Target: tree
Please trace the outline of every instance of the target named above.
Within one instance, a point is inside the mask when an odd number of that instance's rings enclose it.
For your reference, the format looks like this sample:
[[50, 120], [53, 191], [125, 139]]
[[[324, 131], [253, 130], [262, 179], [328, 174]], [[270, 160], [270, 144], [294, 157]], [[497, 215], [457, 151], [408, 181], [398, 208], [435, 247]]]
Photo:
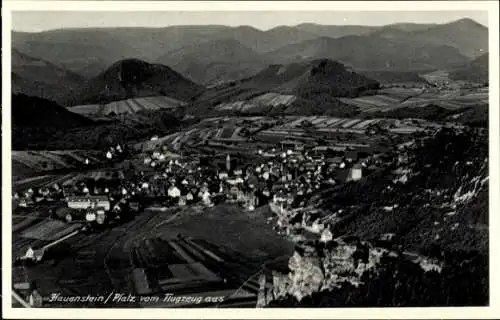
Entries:
[[312, 122], [307, 119], [303, 120], [301, 123], [301, 127], [304, 128], [312, 128], [313, 126]]

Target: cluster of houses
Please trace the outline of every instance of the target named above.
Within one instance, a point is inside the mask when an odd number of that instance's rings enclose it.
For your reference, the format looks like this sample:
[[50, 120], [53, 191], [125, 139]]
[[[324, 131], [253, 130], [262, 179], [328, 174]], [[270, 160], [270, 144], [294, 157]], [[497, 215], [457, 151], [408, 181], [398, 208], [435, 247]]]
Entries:
[[[351, 150], [330, 150], [326, 147], [307, 148], [299, 144], [282, 144], [256, 151], [254, 160], [244, 165], [237, 164], [237, 155], [226, 154], [225, 159], [218, 166], [213, 163], [203, 164], [198, 157], [182, 157], [168, 152], [164, 147], [143, 155], [141, 160], [146, 168], [142, 172], [135, 168], [128, 172], [118, 172], [104, 178], [101, 174], [99, 180], [87, 179], [83, 181], [69, 180], [61, 186], [57, 185], [35, 191], [30, 189], [23, 195], [14, 194], [15, 199], [22, 199], [21, 205], [27, 205], [35, 200], [74, 195], [108, 195], [114, 197], [142, 197], [155, 200], [163, 205], [177, 205], [182, 206], [198, 203], [209, 207], [221, 202], [238, 204], [251, 211], [261, 205], [270, 204], [281, 210], [303, 207], [312, 194], [333, 185], [360, 180], [377, 165], [377, 158], [364, 153]], [[111, 154], [111, 159], [124, 151], [119, 145], [106, 152]]]
[[307, 150], [302, 146], [294, 146], [290, 148], [281, 147], [258, 150], [256, 156], [257, 161], [244, 165], [237, 166], [229, 153], [222, 166], [202, 165], [197, 157], [190, 157], [186, 159], [169, 157], [165, 151], [156, 150], [149, 154], [144, 155], [143, 161], [145, 165], [153, 169], [153, 173], [147, 177], [141, 173], [139, 179], [129, 186], [133, 191], [156, 197], [166, 197], [171, 204], [185, 205], [199, 202], [208, 206], [221, 202], [238, 203], [249, 210], [253, 210], [260, 205], [271, 203], [284, 209], [302, 205], [304, 200], [308, 198], [313, 193], [325, 187], [341, 183], [363, 179], [363, 171], [369, 171], [373, 161], [366, 155], [362, 156], [357, 152], [353, 151], [339, 152], [334, 156], [325, 155], [324, 150], [312, 149]]

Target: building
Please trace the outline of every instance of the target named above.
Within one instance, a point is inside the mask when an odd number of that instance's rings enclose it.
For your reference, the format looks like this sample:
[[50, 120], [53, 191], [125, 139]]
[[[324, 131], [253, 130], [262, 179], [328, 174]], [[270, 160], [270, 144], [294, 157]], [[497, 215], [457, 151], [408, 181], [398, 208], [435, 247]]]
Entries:
[[93, 207], [95, 208], [100, 207], [104, 208], [104, 210], [109, 211], [110, 209], [110, 199], [106, 196], [93, 196], [87, 195], [89, 196], [82, 196], [68, 197], [67, 203], [69, 208], [76, 209], [85, 209]]
[[229, 154], [227, 154], [226, 161], [226, 169], [229, 173], [231, 170], [231, 159]]
[[178, 205], [180, 206], [184, 206], [188, 203], [187, 202], [186, 196], [183, 196], [179, 197]]
[[219, 172], [218, 174], [218, 178], [221, 180], [227, 179], [229, 175], [227, 174], [229, 173], [222, 171], [224, 172]]
[[172, 198], [176, 198], [181, 196], [181, 194], [180, 189], [175, 186], [172, 186], [168, 189], [167, 194], [168, 196]]
[[360, 165], [355, 165], [349, 170], [349, 174], [347, 178], [347, 181], [357, 181], [361, 179], [362, 177], [362, 166]]
[[201, 195], [202, 201], [204, 205], [208, 206], [212, 205], [211, 199], [211, 195], [209, 191], [207, 190], [205, 190]]

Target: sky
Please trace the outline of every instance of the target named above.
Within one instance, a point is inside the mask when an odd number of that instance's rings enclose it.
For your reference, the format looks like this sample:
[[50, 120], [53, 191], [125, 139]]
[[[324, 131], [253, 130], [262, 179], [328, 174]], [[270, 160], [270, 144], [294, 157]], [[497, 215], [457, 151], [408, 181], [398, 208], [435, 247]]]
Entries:
[[54, 29], [69, 28], [102, 27], [164, 27], [174, 25], [203, 25], [212, 24], [233, 26], [248, 25], [263, 30], [267, 30], [280, 25], [296, 25], [302, 23], [313, 23], [331, 25], [371, 25], [376, 26], [401, 22], [422, 23], [445, 23], [464, 18], [470, 18], [486, 26], [488, 25], [488, 11], [482, 11], [332, 11], [303, 11], [299, 12], [287, 11], [193, 11], [133, 12], [73, 11], [18, 11], [12, 13], [12, 27], [15, 31], [38, 32]]

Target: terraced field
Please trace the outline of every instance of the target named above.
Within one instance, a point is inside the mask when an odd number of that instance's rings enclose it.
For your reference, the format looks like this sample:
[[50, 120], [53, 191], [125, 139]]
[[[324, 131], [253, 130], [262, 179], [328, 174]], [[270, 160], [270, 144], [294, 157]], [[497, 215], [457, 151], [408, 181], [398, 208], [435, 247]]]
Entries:
[[294, 102], [298, 98], [293, 95], [285, 95], [277, 93], [270, 92], [256, 97], [249, 100], [244, 100], [225, 103], [220, 104], [214, 108], [219, 111], [234, 111], [245, 112], [249, 113], [262, 111], [263, 108], [267, 108], [269, 112], [274, 108], [280, 106], [288, 106]]
[[454, 110], [465, 107], [488, 103], [488, 92], [473, 90], [469, 92], [465, 92], [458, 90], [443, 91], [438, 93], [431, 90], [425, 90], [411, 88], [407, 89], [403, 88], [388, 88], [379, 91], [377, 95], [354, 98], [340, 98], [341, 101], [347, 104], [356, 106], [360, 111], [369, 113], [374, 112], [384, 112], [403, 107], [423, 107], [431, 104], [435, 104], [444, 108]]
[[449, 73], [446, 71], [442, 70], [438, 70], [430, 73], [420, 75], [421, 77], [430, 82], [436, 82], [449, 81]]
[[20, 192], [24, 190], [31, 188], [33, 189], [52, 186], [57, 183], [58, 184], [62, 183], [72, 177], [71, 173], [66, 175], [47, 175], [32, 177], [27, 179], [17, 180], [13, 180], [12, 187], [14, 192]]
[[156, 110], [170, 108], [174, 108], [185, 104], [183, 103], [185, 102], [164, 96], [156, 96], [152, 97], [134, 98], [131, 99], [116, 101], [103, 105], [93, 104], [95, 105], [82, 105], [68, 108], [69, 111], [93, 118], [107, 116], [115, 114], [116, 115], [129, 113], [130, 114], [145, 110]]
[[417, 97], [413, 97], [405, 101], [401, 106], [406, 107], [419, 107], [427, 105], [432, 103], [448, 109], [454, 110], [459, 109], [465, 107], [474, 106], [478, 104], [487, 104], [489, 99], [488, 93], [480, 92], [461, 93], [457, 91], [449, 91], [438, 95], [432, 94], [427, 95], [425, 94]]
[[160, 138], [154, 141], [147, 141], [136, 144], [135, 147], [137, 150], [150, 151], [158, 148], [164, 146], [175, 149], [179, 146], [188, 142], [199, 141], [199, 142], [207, 140], [211, 141], [224, 140], [245, 140], [245, 138], [239, 135], [243, 127], [232, 127], [228, 126], [221, 128], [214, 127], [212, 128], [193, 128], [185, 132], [177, 132]]

